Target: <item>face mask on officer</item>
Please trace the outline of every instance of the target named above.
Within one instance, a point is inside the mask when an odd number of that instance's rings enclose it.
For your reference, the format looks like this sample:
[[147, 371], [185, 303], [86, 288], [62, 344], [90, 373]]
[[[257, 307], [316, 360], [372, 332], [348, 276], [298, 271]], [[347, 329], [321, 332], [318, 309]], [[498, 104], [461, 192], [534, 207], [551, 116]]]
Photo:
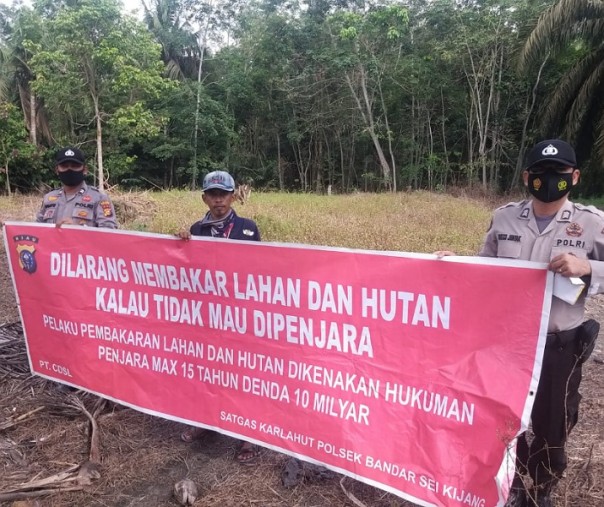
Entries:
[[573, 184], [573, 172], [561, 172], [555, 169], [542, 169], [538, 167], [529, 170], [528, 181], [528, 191], [538, 200], [545, 203], [549, 203], [560, 199], [569, 193]]
[[64, 171], [58, 171], [58, 177], [61, 182], [65, 185], [71, 187], [77, 186], [83, 182], [85, 178], [85, 174], [83, 170], [76, 171], [71, 169]]

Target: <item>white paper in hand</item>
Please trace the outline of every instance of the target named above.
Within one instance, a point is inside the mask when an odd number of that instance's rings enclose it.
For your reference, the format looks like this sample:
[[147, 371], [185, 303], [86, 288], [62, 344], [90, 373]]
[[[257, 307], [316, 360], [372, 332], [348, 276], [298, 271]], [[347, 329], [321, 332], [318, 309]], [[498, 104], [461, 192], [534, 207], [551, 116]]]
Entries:
[[585, 287], [585, 283], [578, 277], [565, 277], [557, 273], [556, 273], [554, 278], [553, 295], [570, 304], [575, 304]]

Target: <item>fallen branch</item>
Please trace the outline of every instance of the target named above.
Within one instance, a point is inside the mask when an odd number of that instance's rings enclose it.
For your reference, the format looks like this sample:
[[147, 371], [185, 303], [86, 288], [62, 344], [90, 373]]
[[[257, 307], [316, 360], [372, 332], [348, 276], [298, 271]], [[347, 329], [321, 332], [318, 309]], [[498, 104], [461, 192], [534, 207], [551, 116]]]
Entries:
[[[99, 430], [96, 418], [105, 406], [106, 400], [99, 398], [95, 401], [93, 413], [89, 412], [80, 398], [72, 395], [67, 406], [75, 408], [87, 417], [91, 426], [89, 460], [79, 465], [72, 466], [66, 470], [43, 479], [33, 480], [10, 489], [0, 492], [0, 502], [40, 496], [61, 491], [74, 491], [81, 490], [94, 480], [100, 478], [100, 443]], [[39, 407], [29, 413], [19, 417], [23, 420], [44, 407]]]
[[24, 499], [48, 495], [57, 492], [81, 491], [84, 488], [81, 486], [67, 486], [65, 487], [60, 487], [51, 489], [34, 491], [24, 492], [4, 493], [0, 493], [0, 502], [19, 500]]
[[2, 500], [2, 495], [15, 492], [23, 492], [40, 488], [51, 488], [60, 487], [64, 483], [74, 481], [76, 477], [74, 473], [80, 468], [79, 465], [75, 465], [62, 472], [53, 475], [43, 479], [35, 480], [22, 484], [10, 489], [0, 492], [0, 500]]
[[22, 422], [31, 416], [44, 409], [44, 406], [41, 406], [11, 420], [0, 423], [0, 430], [4, 430], [10, 428], [14, 426], [20, 422]]
[[358, 507], [367, 507], [364, 503], [357, 499], [355, 495], [347, 490], [344, 485], [344, 480], [345, 482], [346, 477], [342, 477], [340, 481], [340, 486], [344, 493], [349, 499], [350, 501]]
[[89, 456], [89, 462], [93, 463], [100, 464], [101, 460], [100, 453], [100, 437], [98, 425], [96, 418], [105, 406], [106, 400], [99, 398], [97, 400], [96, 405], [92, 414], [87, 410], [81, 399], [76, 396], [72, 396], [70, 405], [78, 409], [89, 419], [91, 427], [90, 447]]
[[[64, 471], [43, 479], [33, 480], [10, 489], [0, 492], [0, 503], [10, 501], [42, 496], [57, 492], [78, 491], [91, 484], [93, 480], [100, 478], [100, 439], [97, 418], [106, 404], [106, 400], [97, 398], [92, 414], [87, 410], [82, 400], [76, 396], [72, 396], [68, 405], [75, 408], [86, 416], [90, 422], [91, 430], [89, 460], [82, 464], [73, 466]], [[40, 407], [18, 417], [13, 423], [24, 420], [45, 407]]]
[[590, 466], [592, 461], [594, 448], [594, 444], [592, 443], [590, 447], [589, 455], [587, 460], [585, 462], [581, 467], [581, 471], [586, 472]]

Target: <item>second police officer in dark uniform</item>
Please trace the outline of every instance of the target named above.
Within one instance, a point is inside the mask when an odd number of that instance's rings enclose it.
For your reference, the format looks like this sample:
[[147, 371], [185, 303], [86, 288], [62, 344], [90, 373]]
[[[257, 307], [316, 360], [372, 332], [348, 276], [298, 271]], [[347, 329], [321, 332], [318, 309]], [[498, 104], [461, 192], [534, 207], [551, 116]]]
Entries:
[[550, 494], [554, 485], [558, 482], [567, 466], [565, 447], [568, 435], [577, 422], [580, 398], [579, 389], [582, 376], [582, 364], [587, 358], [598, 334], [599, 324], [592, 320], [583, 323], [586, 293], [604, 293], [604, 213], [592, 206], [585, 206], [568, 201], [568, 192], [580, 181], [574, 149], [564, 141], [553, 139], [537, 143], [528, 154], [522, 179], [533, 199], [506, 205], [495, 212], [480, 255], [546, 262], [558, 277], [581, 277], [587, 286], [575, 304], [570, 304], [554, 296], [552, 300], [550, 317], [541, 375], [531, 415], [533, 438], [529, 445], [525, 435], [519, 436], [517, 448], [517, 471], [507, 505], [517, 507], [552, 507]]
[[55, 158], [55, 171], [62, 184], [61, 188], [51, 191], [44, 196], [42, 205], [36, 217], [36, 222], [53, 223], [58, 225], [71, 224], [94, 227], [117, 228], [114, 206], [108, 196], [97, 189], [86, 184], [85, 179], [88, 172], [83, 152], [76, 147], [66, 147], [57, 152]]

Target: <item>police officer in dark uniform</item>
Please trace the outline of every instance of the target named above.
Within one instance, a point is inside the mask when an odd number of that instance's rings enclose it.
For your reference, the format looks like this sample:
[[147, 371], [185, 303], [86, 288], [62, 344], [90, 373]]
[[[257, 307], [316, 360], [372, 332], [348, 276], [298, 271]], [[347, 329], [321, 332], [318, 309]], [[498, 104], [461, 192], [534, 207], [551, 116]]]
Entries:
[[61, 188], [51, 191], [44, 196], [42, 205], [36, 217], [36, 222], [49, 223], [54, 223], [58, 225], [71, 224], [95, 227], [117, 228], [114, 206], [108, 196], [97, 189], [86, 184], [85, 179], [88, 172], [83, 152], [76, 147], [66, 147], [57, 152], [55, 158], [55, 171], [62, 184]]
[[[553, 296], [548, 331], [540, 379], [531, 416], [533, 439], [529, 442], [524, 434], [519, 437], [517, 447], [517, 470], [506, 507], [552, 507], [551, 490], [561, 478], [567, 466], [565, 447], [568, 435], [577, 422], [580, 398], [579, 389], [582, 376], [582, 364], [590, 354], [598, 334], [599, 324], [592, 320], [583, 322], [586, 294], [604, 293], [604, 213], [594, 207], [571, 202], [568, 197], [571, 188], [577, 184], [580, 176], [573, 147], [561, 140], [553, 139], [537, 143], [527, 155], [522, 179], [533, 199], [508, 204], [496, 210], [479, 255], [484, 256], [527, 260], [547, 263], [556, 277], [581, 278], [585, 283], [585, 289], [573, 304]], [[451, 255], [453, 252], [441, 251], [437, 255]]]
[[[203, 192], [202, 199], [209, 209], [203, 218], [192, 225], [190, 231], [182, 230], [176, 235], [181, 238], [187, 240], [194, 236], [201, 236], [251, 241], [260, 241], [260, 233], [255, 222], [249, 219], [239, 217], [231, 207], [234, 201], [235, 181], [227, 171], [215, 171], [208, 174], [204, 177], [202, 188]], [[259, 448], [250, 442], [243, 441], [237, 456], [237, 461], [242, 464], [254, 464], [259, 454]], [[188, 427], [181, 435], [181, 440], [188, 443], [200, 438], [207, 430], [196, 427]]]

